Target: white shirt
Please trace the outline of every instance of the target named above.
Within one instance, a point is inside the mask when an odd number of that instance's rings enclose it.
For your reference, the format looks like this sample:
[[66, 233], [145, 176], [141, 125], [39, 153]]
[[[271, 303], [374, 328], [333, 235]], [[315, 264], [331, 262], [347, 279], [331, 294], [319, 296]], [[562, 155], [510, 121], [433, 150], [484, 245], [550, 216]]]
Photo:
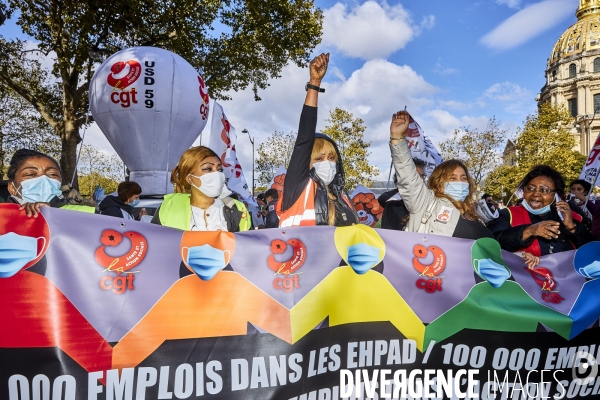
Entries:
[[215, 231], [217, 230], [228, 231], [226, 221], [223, 214], [224, 203], [218, 197], [213, 204], [206, 210], [194, 206], [190, 206], [192, 211], [190, 223], [190, 230], [195, 231]]

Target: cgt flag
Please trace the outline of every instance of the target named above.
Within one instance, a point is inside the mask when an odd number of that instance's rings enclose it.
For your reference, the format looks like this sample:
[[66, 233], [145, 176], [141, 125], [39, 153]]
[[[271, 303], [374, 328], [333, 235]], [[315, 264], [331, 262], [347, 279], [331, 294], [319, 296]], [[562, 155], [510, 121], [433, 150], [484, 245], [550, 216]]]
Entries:
[[588, 182], [593, 185], [595, 185], [600, 167], [600, 134], [596, 140], [591, 150], [580, 174], [579, 178]]
[[438, 151], [419, 125], [411, 115], [409, 127], [406, 133], [406, 139], [408, 142], [412, 157], [422, 160], [426, 163], [425, 173], [428, 177], [435, 167], [440, 164], [443, 160]]
[[232, 191], [239, 194], [242, 198], [247, 199], [252, 198], [241, 167], [236, 154], [236, 144], [237, 138], [235, 129], [230, 123], [223, 110], [221, 105], [215, 102], [212, 119], [210, 136], [208, 146], [220, 156], [223, 167], [223, 171], [225, 174], [227, 187]]

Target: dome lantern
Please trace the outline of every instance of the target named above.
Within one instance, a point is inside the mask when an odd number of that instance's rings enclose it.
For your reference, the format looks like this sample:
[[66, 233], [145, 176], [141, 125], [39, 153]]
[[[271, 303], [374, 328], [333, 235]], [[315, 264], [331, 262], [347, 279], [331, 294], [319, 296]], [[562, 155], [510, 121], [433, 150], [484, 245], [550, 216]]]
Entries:
[[580, 19], [592, 14], [600, 13], [600, 0], [579, 0], [580, 4], [576, 12], [577, 19]]

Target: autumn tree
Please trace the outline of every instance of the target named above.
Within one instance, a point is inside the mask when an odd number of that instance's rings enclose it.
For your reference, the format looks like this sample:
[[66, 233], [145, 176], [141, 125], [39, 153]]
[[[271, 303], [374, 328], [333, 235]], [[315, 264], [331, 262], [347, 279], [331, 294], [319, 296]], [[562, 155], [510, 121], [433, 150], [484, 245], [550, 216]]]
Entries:
[[56, 158], [60, 157], [60, 140], [54, 135], [52, 130], [31, 105], [9, 88], [0, 86], [0, 179], [6, 171], [6, 166], [15, 151], [21, 148], [25, 148], [39, 151]]
[[564, 106], [560, 107], [554, 106], [548, 103], [543, 103], [536, 113], [527, 117], [523, 127], [517, 130], [517, 137], [515, 141], [516, 153], [514, 166], [500, 166], [490, 173], [485, 182], [485, 191], [500, 199], [502, 187], [506, 193], [505, 202], [512, 194], [521, 180], [533, 166], [540, 164], [549, 165], [561, 173], [567, 182], [577, 179], [587, 157], [575, 150], [576, 140], [570, 130], [573, 120], [569, 112]]
[[481, 185], [486, 176], [500, 164], [500, 152], [504, 143], [506, 142], [508, 131], [501, 129], [500, 122], [495, 117], [491, 117], [485, 129], [481, 130], [469, 127], [464, 127], [455, 130], [453, 136], [440, 144], [440, 153], [444, 159], [458, 159], [464, 162], [478, 187]]
[[257, 151], [258, 157], [256, 160], [256, 170], [258, 174], [257, 180], [259, 185], [266, 187], [272, 180], [279, 166], [283, 166], [287, 169], [295, 143], [296, 138], [296, 134], [292, 132], [286, 134], [276, 131], [264, 142], [260, 144]]
[[329, 119], [325, 120], [329, 123], [322, 132], [329, 136], [337, 143], [342, 159], [346, 177], [345, 189], [350, 191], [360, 184], [367, 187], [371, 186], [372, 180], [380, 173], [377, 167], [370, 165], [368, 161], [370, 142], [364, 140], [364, 132], [366, 128], [362, 119], [353, 116], [353, 114], [340, 108], [336, 108], [330, 111]]
[[105, 190], [105, 193], [112, 193], [116, 191], [119, 183], [124, 180], [124, 165], [119, 157], [115, 155], [107, 155], [95, 147], [90, 145], [83, 145], [80, 154], [78, 167], [79, 187], [80, 193], [85, 197], [91, 197], [95, 189], [98, 185]]
[[155, 46], [170, 50], [186, 59], [203, 75], [213, 98], [227, 98], [225, 92], [233, 90], [237, 91], [251, 86], [258, 100], [258, 90], [266, 88], [269, 79], [279, 77], [282, 67], [290, 63], [305, 67], [309, 59], [311, 52], [320, 41], [322, 25], [322, 12], [314, 6], [313, 0], [247, 0], [225, 1], [203, 0], [139, 1], [113, 2], [101, 0], [78, 1], [72, 0], [7, 0], [0, 3], [0, 10], [9, 18], [18, 14], [16, 22], [23, 32], [37, 43], [37, 50], [54, 64], [51, 69], [33, 68], [28, 58], [28, 43], [20, 40], [0, 38], [0, 85], [9, 87], [21, 96], [35, 108], [61, 139], [61, 152], [60, 163], [65, 177], [71, 176], [76, 168], [76, 148], [81, 139], [78, 129], [85, 124], [88, 106], [88, 87], [96, 66], [90, 56], [108, 55], [124, 48], [136, 46]]

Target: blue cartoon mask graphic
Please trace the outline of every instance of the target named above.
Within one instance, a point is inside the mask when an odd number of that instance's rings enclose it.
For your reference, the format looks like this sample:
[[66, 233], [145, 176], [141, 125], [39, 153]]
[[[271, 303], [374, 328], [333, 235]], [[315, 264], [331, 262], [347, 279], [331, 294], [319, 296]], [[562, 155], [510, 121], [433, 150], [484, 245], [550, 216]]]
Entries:
[[497, 288], [501, 286], [510, 276], [510, 272], [505, 266], [498, 263], [490, 259], [476, 259], [477, 267], [476, 272], [484, 279], [490, 283], [493, 287]]
[[226, 267], [227, 263], [225, 260], [225, 252], [229, 253], [229, 251], [224, 251], [215, 248], [207, 244], [206, 245], [189, 247], [186, 262], [202, 280], [210, 280], [221, 270]]
[[365, 273], [380, 262], [380, 257], [381, 251], [379, 248], [363, 243], [358, 243], [360, 244], [353, 245], [347, 248], [347, 261], [357, 274], [363, 274]]
[[24, 236], [12, 232], [0, 235], [0, 278], [8, 278], [14, 275], [18, 272], [28, 263], [37, 257], [37, 238]]
[[595, 279], [600, 277], [600, 261], [595, 261], [585, 267], [581, 268], [578, 270], [580, 274], [588, 278]]

